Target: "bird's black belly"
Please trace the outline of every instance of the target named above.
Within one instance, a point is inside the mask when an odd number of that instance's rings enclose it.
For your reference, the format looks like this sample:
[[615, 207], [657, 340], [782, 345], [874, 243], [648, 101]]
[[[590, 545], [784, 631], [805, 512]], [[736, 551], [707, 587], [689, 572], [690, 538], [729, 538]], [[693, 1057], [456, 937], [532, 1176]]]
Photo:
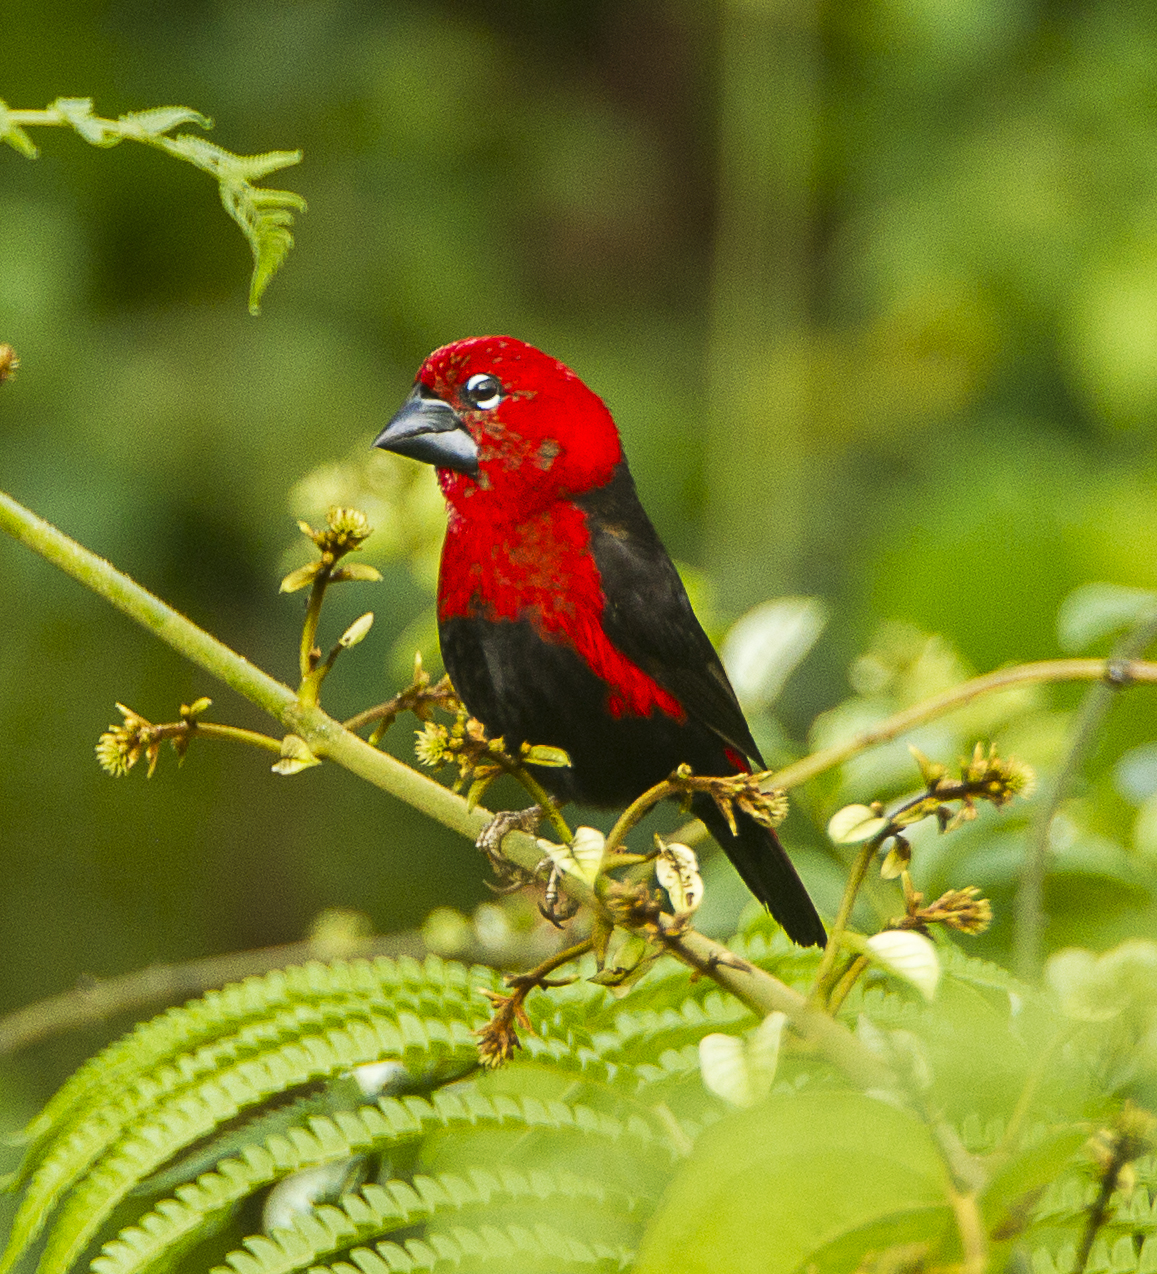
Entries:
[[503, 736], [508, 751], [516, 752], [522, 742], [565, 748], [571, 759], [570, 769], [536, 769], [536, 776], [559, 798], [599, 806], [624, 806], [684, 762], [699, 774], [735, 774], [718, 737], [696, 721], [674, 719], [657, 710], [647, 717], [614, 717], [608, 709], [608, 688], [570, 645], [545, 641], [528, 621], [496, 621], [456, 617], [440, 623], [440, 640], [445, 667], [468, 712], [482, 721], [491, 737]]

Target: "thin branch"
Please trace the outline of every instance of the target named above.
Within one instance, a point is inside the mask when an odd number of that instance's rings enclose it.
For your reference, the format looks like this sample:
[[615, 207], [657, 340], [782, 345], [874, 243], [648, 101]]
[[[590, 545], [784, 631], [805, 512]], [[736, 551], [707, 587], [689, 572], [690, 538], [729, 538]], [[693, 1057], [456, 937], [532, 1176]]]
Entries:
[[347, 959], [410, 955], [421, 958], [426, 950], [418, 932], [395, 935], [344, 939], [337, 948], [332, 940], [312, 939], [280, 946], [215, 956], [184, 963], [154, 966], [107, 979], [87, 981], [73, 989], [25, 1007], [0, 1018], [0, 1056], [15, 1053], [51, 1037], [95, 1025], [124, 1014], [155, 1009], [201, 995], [209, 989], [311, 960]]
[[989, 693], [1019, 685], [1081, 681], [1105, 682], [1114, 688], [1122, 688], [1134, 683], [1157, 683], [1157, 663], [1128, 660], [1084, 658], [1042, 661], [1014, 666], [977, 677], [901, 711], [843, 743], [811, 754], [777, 772], [774, 777], [774, 786], [782, 788], [796, 787], [843, 763], [859, 753], [897, 737]]
[[[365, 742], [314, 706], [303, 704], [289, 687], [273, 679], [97, 556], [0, 492], [0, 530], [4, 530], [111, 603], [198, 666], [223, 681], [305, 740], [315, 755], [328, 758], [473, 841], [493, 817], [480, 806], [469, 808], [465, 799]], [[841, 1024], [809, 1007], [803, 997], [764, 971], [738, 961], [724, 946], [691, 931], [669, 942], [672, 952], [706, 973], [762, 1016], [777, 1010], [787, 1013], [799, 1032], [855, 1081], [878, 1087], [886, 1085], [888, 1070]], [[504, 854], [532, 874], [541, 862], [542, 851], [533, 837], [513, 830], [504, 838]], [[564, 888], [577, 901], [600, 911], [602, 904], [588, 884], [568, 874]]]
[[844, 1025], [808, 1003], [804, 996], [759, 968], [739, 959], [725, 947], [691, 929], [680, 934], [665, 936], [664, 941], [668, 950], [696, 970], [708, 976], [761, 1017], [777, 1011], [786, 1015], [799, 1035], [814, 1046], [854, 1083], [866, 1089], [892, 1090], [897, 1080], [884, 1061], [873, 1053]]
[[[1013, 666], [974, 678], [893, 715], [842, 743], [810, 754], [776, 772], [771, 781], [774, 787], [786, 790], [803, 784], [871, 748], [890, 741], [919, 726], [943, 716], [985, 695], [1019, 685], [1088, 681], [1104, 683], [1108, 689], [1121, 690], [1133, 684], [1157, 684], [1157, 662], [1130, 660], [1082, 658], [1043, 661]], [[706, 837], [706, 830], [696, 821], [683, 826], [673, 836], [679, 841], [694, 844]]]
[[[1048, 861], [1050, 831], [1064, 799], [1094, 744], [1120, 684], [1107, 675], [1086, 693], [1073, 724], [1069, 749], [1045, 799], [1041, 802], [1026, 855], [1016, 898], [1016, 924], [1014, 938], [1013, 964], [1019, 977], [1032, 980], [1039, 970], [1044, 924], [1043, 893]], [[1157, 614], [1141, 623], [1118, 642], [1108, 662], [1113, 668], [1127, 666], [1157, 638]]]
[[846, 929], [861, 887], [875, 858], [882, 838], [874, 837], [861, 846], [847, 880], [839, 908], [830, 930], [810, 997], [811, 1002], [817, 1006], [823, 1003], [824, 995], [833, 973], [840, 949], [842, 936]]

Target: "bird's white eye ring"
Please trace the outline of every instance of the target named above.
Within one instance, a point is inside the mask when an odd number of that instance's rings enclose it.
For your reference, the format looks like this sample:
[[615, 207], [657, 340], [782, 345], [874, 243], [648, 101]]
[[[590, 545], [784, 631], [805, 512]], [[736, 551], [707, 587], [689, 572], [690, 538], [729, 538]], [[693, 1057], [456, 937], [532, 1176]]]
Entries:
[[473, 408], [480, 410], [489, 410], [497, 406], [504, 396], [503, 386], [493, 374], [479, 373], [469, 377], [464, 388], [464, 396]]

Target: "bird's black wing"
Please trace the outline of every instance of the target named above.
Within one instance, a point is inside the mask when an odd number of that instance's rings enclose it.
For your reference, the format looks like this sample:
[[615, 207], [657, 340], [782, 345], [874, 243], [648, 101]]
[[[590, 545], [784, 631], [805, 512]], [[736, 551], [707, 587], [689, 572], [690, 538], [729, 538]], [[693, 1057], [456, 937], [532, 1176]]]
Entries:
[[733, 690], [715, 650], [694, 613], [679, 575], [640, 502], [625, 459], [605, 485], [575, 498], [575, 503], [586, 512], [593, 555], [600, 574], [605, 598], [603, 625], [608, 638], [619, 650], [682, 704], [689, 716], [701, 722], [732, 748], [766, 768]]

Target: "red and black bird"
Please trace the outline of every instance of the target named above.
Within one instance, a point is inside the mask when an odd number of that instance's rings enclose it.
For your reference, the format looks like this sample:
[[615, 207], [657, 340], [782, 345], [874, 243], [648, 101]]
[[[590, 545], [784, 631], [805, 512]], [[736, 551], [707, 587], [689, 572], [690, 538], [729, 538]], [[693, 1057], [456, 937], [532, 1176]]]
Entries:
[[[444, 665], [466, 709], [514, 750], [523, 742], [557, 746], [569, 753], [571, 767], [537, 771], [544, 785], [560, 799], [621, 808], [684, 762], [700, 775], [732, 775], [765, 766], [720, 660], [693, 611], [678, 574], [639, 500], [613, 418], [604, 403], [563, 363], [512, 337], [488, 336], [458, 341], [433, 352], [421, 366], [412, 392], [374, 445], [434, 465], [449, 512], [438, 586], [437, 612]], [[774, 833], [736, 809], [737, 837], [708, 795], [699, 794], [692, 805], [751, 889], [798, 945], [823, 945], [825, 929], [795, 869]]]

